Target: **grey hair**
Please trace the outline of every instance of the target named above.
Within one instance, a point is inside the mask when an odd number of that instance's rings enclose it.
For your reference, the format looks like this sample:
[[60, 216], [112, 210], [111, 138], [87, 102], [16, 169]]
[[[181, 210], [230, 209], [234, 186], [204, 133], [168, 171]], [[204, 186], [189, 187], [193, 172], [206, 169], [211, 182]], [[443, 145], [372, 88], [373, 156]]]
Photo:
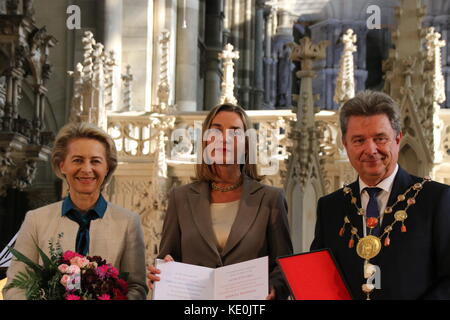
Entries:
[[344, 103], [340, 110], [339, 118], [340, 122], [342, 137], [344, 137], [347, 131], [348, 119], [352, 116], [366, 116], [366, 117], [375, 115], [384, 114], [388, 117], [392, 128], [396, 131], [397, 135], [401, 133], [401, 124], [399, 106], [390, 96], [382, 92], [367, 90], [358, 93], [351, 99]]

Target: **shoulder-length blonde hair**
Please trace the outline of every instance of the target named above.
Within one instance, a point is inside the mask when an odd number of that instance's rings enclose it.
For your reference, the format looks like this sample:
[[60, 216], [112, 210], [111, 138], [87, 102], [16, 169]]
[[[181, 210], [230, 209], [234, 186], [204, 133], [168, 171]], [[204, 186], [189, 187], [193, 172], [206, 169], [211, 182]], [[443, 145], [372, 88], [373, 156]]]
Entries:
[[110, 180], [117, 166], [118, 161], [117, 158], [117, 152], [115, 144], [111, 137], [104, 131], [100, 128], [93, 124], [85, 122], [79, 123], [70, 123], [61, 128], [55, 139], [54, 146], [52, 151], [51, 160], [52, 167], [56, 175], [60, 178], [64, 180], [65, 178], [60, 169], [60, 163], [65, 160], [68, 150], [69, 143], [75, 139], [83, 138], [96, 140], [103, 144], [105, 148], [107, 165], [108, 165], [108, 172], [101, 187], [103, 188]]
[[[195, 168], [196, 174], [195, 181], [215, 181], [217, 177], [213, 166], [204, 162], [203, 156], [203, 152], [207, 145], [207, 141], [203, 141], [203, 135], [211, 126], [213, 120], [218, 113], [224, 111], [229, 112], [233, 112], [239, 115], [244, 126], [244, 132], [253, 127], [251, 121], [243, 108], [239, 106], [227, 103], [216, 106], [209, 112], [204, 121], [202, 126], [201, 163], [196, 164]], [[246, 134], [245, 139], [245, 163], [240, 165], [241, 173], [249, 177], [258, 181], [262, 180], [263, 176], [258, 175], [257, 170], [257, 165], [249, 162], [249, 150], [251, 146], [249, 144], [249, 138]]]

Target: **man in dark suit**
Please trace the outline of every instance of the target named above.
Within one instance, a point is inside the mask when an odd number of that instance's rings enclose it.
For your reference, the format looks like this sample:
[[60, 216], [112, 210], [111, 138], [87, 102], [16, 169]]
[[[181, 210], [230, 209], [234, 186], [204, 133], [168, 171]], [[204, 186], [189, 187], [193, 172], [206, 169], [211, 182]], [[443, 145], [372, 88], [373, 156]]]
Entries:
[[[357, 172], [359, 177], [356, 181], [344, 188], [319, 199], [315, 236], [310, 250], [330, 248], [343, 273], [352, 295], [356, 299], [365, 299], [369, 295], [371, 299], [450, 299], [450, 186], [413, 176], [398, 166], [397, 161], [402, 137], [398, 105], [388, 96], [380, 92], [363, 91], [343, 105], [340, 114], [342, 137], [350, 162]], [[375, 289], [366, 283], [366, 278], [372, 273], [373, 265], [379, 267], [380, 289]]]

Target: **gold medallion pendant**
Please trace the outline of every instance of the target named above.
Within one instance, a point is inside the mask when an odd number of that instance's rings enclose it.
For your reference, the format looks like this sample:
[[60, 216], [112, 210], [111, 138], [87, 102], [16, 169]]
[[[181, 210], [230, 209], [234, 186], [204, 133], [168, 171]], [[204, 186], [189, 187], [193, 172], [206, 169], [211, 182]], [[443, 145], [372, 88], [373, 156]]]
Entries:
[[[372, 216], [368, 217], [365, 209], [357, 205], [358, 202], [350, 187], [344, 185], [343, 191], [345, 195], [350, 195], [351, 204], [355, 207], [357, 215], [362, 216], [366, 218], [366, 224], [367, 236], [361, 238], [358, 234], [358, 229], [354, 227], [347, 215], [344, 218], [344, 224], [339, 230], [339, 236], [343, 237], [347, 230], [346, 226], [349, 224], [351, 235], [348, 245], [349, 248], [354, 248], [355, 236], [358, 240], [356, 249], [358, 256], [364, 260], [364, 278], [367, 279], [374, 275], [375, 270], [370, 271], [368, 267], [375, 268], [370, 264], [369, 260], [375, 257], [380, 253], [382, 246], [381, 242], [384, 236], [384, 246], [389, 247], [391, 242], [390, 235], [396, 223], [401, 223], [400, 231], [403, 233], [407, 232], [405, 222], [408, 218], [407, 210], [416, 203], [417, 196], [422, 189], [425, 183], [432, 179], [426, 177], [421, 183], [416, 183], [407, 189], [404, 193], [397, 196], [397, 200], [391, 205], [386, 207], [384, 211], [385, 216], [394, 213], [394, 222], [386, 226], [379, 236], [375, 236], [371, 234], [376, 227], [380, 226], [381, 213], [376, 217]], [[362, 289], [368, 300], [370, 300], [370, 295], [376, 286], [367, 282], [362, 285]], [[405, 201], [406, 208], [395, 211], [393, 210], [398, 204]], [[416, 191], [413, 195], [407, 196], [412, 191]]]
[[358, 242], [356, 250], [358, 255], [362, 258], [366, 260], [372, 259], [373, 258], [378, 255], [381, 250], [382, 246], [381, 245], [381, 240], [377, 237], [372, 235], [368, 235], [368, 236], [361, 238]]

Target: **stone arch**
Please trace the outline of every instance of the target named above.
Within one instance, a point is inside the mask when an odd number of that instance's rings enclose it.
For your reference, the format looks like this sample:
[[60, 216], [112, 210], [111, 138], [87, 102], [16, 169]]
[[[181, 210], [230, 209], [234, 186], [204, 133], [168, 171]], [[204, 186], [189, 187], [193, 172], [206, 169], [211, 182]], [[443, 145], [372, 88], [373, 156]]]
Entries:
[[407, 144], [402, 147], [402, 148], [400, 152], [399, 159], [399, 165], [403, 168], [410, 173], [414, 175], [419, 176], [419, 161], [416, 153], [412, 147], [408, 144]]
[[289, 212], [289, 220], [292, 243], [294, 248], [294, 252], [304, 252], [309, 251], [310, 246], [314, 236], [316, 217], [317, 202], [320, 195], [321, 186], [319, 180], [312, 177], [302, 190], [297, 182], [293, 181], [286, 186], [286, 190]]
[[288, 218], [290, 230], [291, 238], [294, 248], [294, 252], [296, 252], [301, 243], [301, 226], [302, 204], [302, 196], [300, 186], [294, 180], [290, 180], [290, 182], [286, 188], [286, 194], [288, 205]]
[[309, 251], [310, 246], [314, 237], [316, 218], [318, 195], [317, 181], [315, 179], [309, 184], [305, 185], [303, 197], [302, 210], [302, 251]]
[[399, 165], [413, 175], [422, 176], [429, 174], [425, 172], [424, 164], [426, 163], [426, 158], [423, 152], [420, 147], [419, 143], [414, 139], [408, 135], [403, 138], [401, 143], [399, 155]]

